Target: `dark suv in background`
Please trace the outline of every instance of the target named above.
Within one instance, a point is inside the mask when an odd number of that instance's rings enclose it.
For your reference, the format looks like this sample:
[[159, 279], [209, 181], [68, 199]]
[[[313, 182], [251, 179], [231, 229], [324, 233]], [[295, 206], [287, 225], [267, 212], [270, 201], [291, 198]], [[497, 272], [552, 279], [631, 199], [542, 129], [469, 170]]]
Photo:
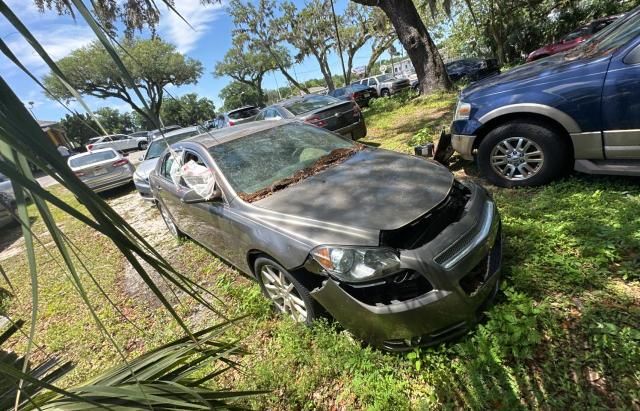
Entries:
[[636, 8], [572, 51], [521, 66], [505, 73], [476, 83], [465, 89], [460, 95], [451, 129], [452, 147], [466, 159], [476, 159], [481, 173], [494, 184], [509, 187], [545, 184], [569, 168], [593, 174], [627, 175], [640, 176], [640, 8]]

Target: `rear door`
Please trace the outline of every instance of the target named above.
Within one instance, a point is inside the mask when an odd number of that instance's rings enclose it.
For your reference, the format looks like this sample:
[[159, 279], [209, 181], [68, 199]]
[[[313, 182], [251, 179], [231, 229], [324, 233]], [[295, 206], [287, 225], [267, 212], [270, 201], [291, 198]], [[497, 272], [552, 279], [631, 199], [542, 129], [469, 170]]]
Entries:
[[640, 159], [640, 109], [640, 39], [635, 39], [635, 46], [630, 47], [613, 57], [606, 76], [602, 96], [602, 117], [605, 155], [607, 159]]

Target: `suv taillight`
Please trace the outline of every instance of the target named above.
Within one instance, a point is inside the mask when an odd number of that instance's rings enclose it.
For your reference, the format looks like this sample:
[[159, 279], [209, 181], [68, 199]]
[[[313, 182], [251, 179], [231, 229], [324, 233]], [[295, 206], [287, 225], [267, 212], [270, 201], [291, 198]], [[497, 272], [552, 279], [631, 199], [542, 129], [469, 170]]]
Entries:
[[92, 150], [93, 146], [93, 144], [89, 144], [88, 146], [87, 144], [87, 150], [90, 151]]

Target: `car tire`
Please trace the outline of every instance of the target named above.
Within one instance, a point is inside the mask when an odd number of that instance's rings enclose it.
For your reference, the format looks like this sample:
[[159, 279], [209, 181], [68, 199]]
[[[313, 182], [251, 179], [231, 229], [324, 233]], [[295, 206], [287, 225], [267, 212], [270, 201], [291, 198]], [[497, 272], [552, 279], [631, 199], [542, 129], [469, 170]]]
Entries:
[[380, 97], [389, 97], [390, 95], [390, 91], [387, 89], [382, 89], [380, 93]]
[[145, 150], [147, 149], [148, 145], [148, 143], [146, 142], [141, 142], [138, 144], [138, 148], [140, 151]]
[[490, 131], [481, 142], [478, 148], [477, 161], [480, 172], [492, 183], [501, 187], [514, 187], [543, 185], [560, 176], [572, 164], [569, 144], [555, 129], [542, 122], [526, 121], [513, 121], [501, 125]]
[[178, 228], [175, 224], [172, 217], [165, 206], [161, 202], [157, 201], [157, 206], [160, 212], [162, 218], [166, 225], [168, 230], [172, 236], [178, 240], [181, 240], [187, 237], [178, 229]]
[[297, 322], [309, 325], [316, 319], [320, 311], [318, 304], [311, 296], [307, 288], [303, 285], [283, 267], [271, 259], [266, 257], [258, 257], [254, 264], [254, 272], [263, 293], [272, 303], [275, 310], [280, 313], [287, 315]]

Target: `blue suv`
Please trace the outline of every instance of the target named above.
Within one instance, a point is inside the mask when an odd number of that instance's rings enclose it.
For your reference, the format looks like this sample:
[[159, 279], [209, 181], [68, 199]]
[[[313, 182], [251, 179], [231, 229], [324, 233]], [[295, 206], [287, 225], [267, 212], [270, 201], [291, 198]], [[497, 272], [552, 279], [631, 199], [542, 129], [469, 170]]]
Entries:
[[476, 160], [481, 173], [494, 184], [506, 187], [526, 186], [545, 184], [570, 169], [593, 174], [628, 175], [640, 176], [640, 8], [636, 8], [585, 43], [572, 51], [556, 55], [524, 65], [500, 75], [473, 84], [461, 93], [451, 128], [451, 145], [463, 158]]

